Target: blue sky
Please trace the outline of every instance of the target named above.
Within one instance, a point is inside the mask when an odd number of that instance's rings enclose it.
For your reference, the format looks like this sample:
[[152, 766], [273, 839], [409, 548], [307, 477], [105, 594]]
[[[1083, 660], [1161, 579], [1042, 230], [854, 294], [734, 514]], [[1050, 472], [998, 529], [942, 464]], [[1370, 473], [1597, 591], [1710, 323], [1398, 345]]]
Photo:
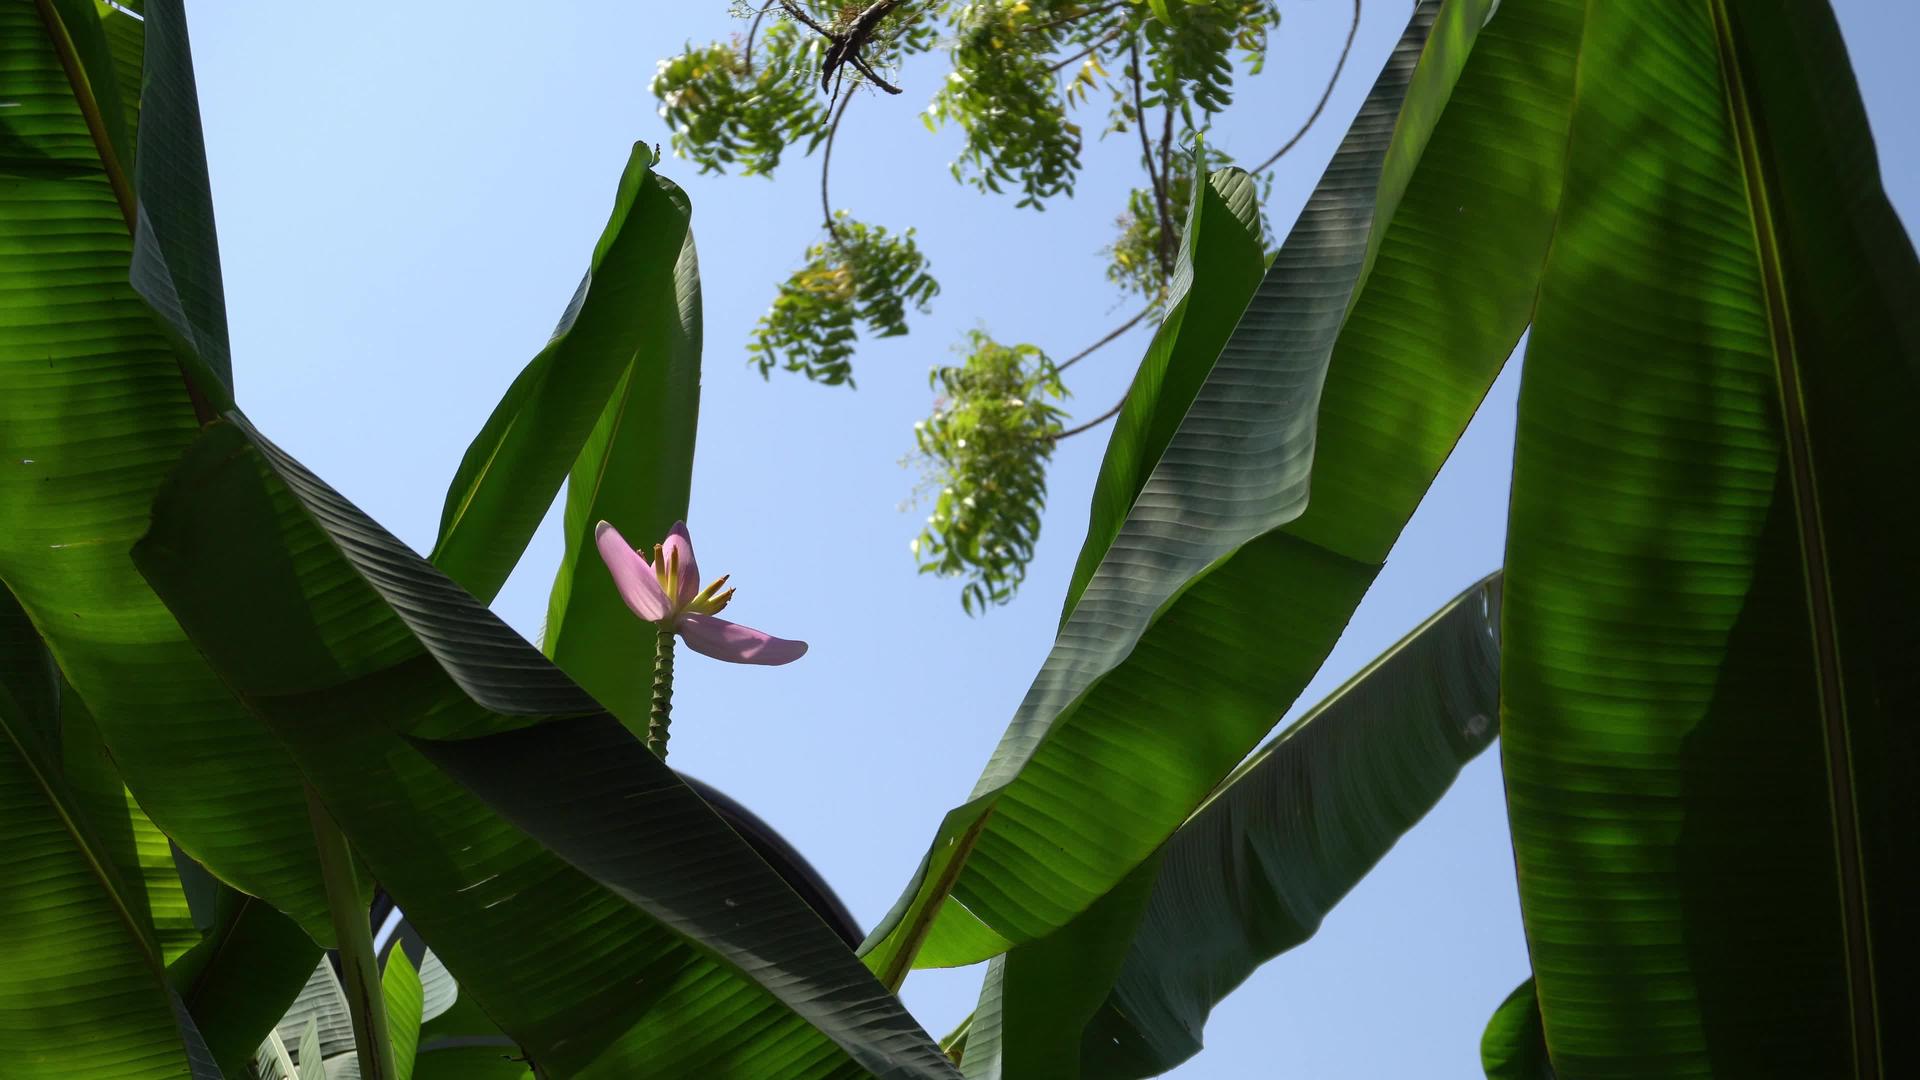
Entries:
[[[1101, 254], [1137, 169], [1127, 141], [1091, 142], [1077, 197], [1040, 215], [951, 182], [954, 132], [926, 133], [917, 119], [940, 73], [936, 59], [908, 67], [905, 96], [855, 101], [835, 153], [834, 203], [875, 224], [915, 228], [945, 291], [907, 337], [865, 345], [857, 360], [857, 393], [752, 373], [743, 348], [751, 325], [818, 230], [817, 160], [793, 157], [775, 180], [701, 176], [671, 157], [659, 169], [690, 192], [703, 272], [706, 348], [691, 524], [703, 568], [734, 574], [740, 620], [813, 643], [806, 659], [785, 669], [745, 669], [689, 657], [679, 668], [673, 762], [747, 803], [802, 849], [868, 926], [891, 906], [945, 811], [965, 797], [1047, 649], [1085, 520], [1106, 429], [1066, 441], [1055, 459], [1042, 546], [1020, 601], [976, 619], [962, 614], [954, 584], [914, 574], [907, 546], [925, 512], [901, 511], [917, 475], [900, 464], [931, 401], [926, 372], [972, 327], [1069, 356], [1133, 312], [1101, 276]], [[725, 2], [274, 5], [229, 2], [189, 5], [242, 404], [266, 431], [417, 549], [430, 546], [447, 482], [468, 443], [514, 375], [545, 341], [582, 272], [632, 141], [667, 142], [646, 86], [661, 55], [740, 30]], [[1490, 1011], [1527, 973], [1495, 749], [1471, 765], [1447, 798], [1330, 917], [1316, 939], [1264, 968], [1216, 1012], [1201, 1056], [1171, 1076], [1478, 1077], [1478, 1036]], [[1313, 702], [1463, 587], [1500, 564], [1518, 362], [1497, 384], [1303, 703]], [[1909, 224], [1920, 214], [1920, 130], [1911, 111], [1911, 62], [1920, 9], [1894, 0], [1835, 0], [1878, 139], [1888, 190]], [[1332, 65], [1351, 9], [1341, 0], [1289, 0], [1268, 64], [1214, 137], [1230, 154], [1262, 159], [1304, 119]], [[1345, 76], [1318, 127], [1279, 165], [1269, 210], [1276, 229], [1290, 224], [1403, 25], [1410, 3], [1369, 3]], [[529, 638], [537, 635], [561, 542], [551, 517], [495, 608]], [[1123, 391], [1148, 337], [1143, 328], [1074, 369], [1075, 411], [1097, 416]], [[904, 996], [936, 1037], [972, 1009], [979, 971], [915, 973]]]

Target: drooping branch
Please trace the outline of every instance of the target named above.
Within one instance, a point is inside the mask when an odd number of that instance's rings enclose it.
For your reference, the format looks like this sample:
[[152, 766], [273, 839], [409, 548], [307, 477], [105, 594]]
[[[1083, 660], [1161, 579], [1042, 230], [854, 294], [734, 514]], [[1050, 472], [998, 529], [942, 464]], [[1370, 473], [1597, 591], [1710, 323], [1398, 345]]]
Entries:
[[1137, 34], [1129, 42], [1131, 64], [1128, 72], [1134, 101], [1134, 123], [1141, 145], [1144, 163], [1155, 198], [1157, 219], [1163, 224], [1169, 220], [1168, 195], [1163, 179], [1156, 170], [1154, 151], [1145, 126], [1147, 122], [1143, 94], [1143, 74]]
[[1171, 95], [1167, 95], [1163, 105], [1164, 118], [1160, 146], [1160, 171], [1163, 183], [1167, 190], [1167, 197], [1161, 200], [1158, 254], [1162, 272], [1165, 278], [1171, 278], [1174, 269], [1176, 248], [1174, 239], [1171, 202], [1173, 177], [1171, 155], [1174, 119], [1174, 113]]
[[1142, 309], [1118, 327], [1103, 337], [1055, 367], [1056, 372], [1064, 371], [1101, 348], [1119, 338], [1132, 329], [1150, 314], [1153, 309], [1150, 307]]
[[766, 0], [752, 19], [743, 46], [743, 62], [745, 75], [751, 79], [753, 72], [753, 49], [758, 28], [767, 13], [778, 0]]
[[1055, 442], [1074, 436], [1092, 429], [1114, 418], [1126, 403], [1127, 396], [1123, 395], [1112, 407], [1099, 416], [1080, 425], [1065, 430], [1052, 437]]
[[1060, 16], [1046, 21], [1020, 27], [1022, 33], [1042, 32], [1088, 18], [1097, 16], [1129, 5], [1132, 0], [1113, 0], [1113, 2], [1074, 13]]
[[902, 89], [886, 81], [877, 74], [858, 53], [848, 53], [847, 60], [872, 83], [889, 94], [898, 95], [902, 93]]
[[1270, 167], [1289, 151], [1294, 148], [1317, 121], [1327, 104], [1346, 63], [1360, 23], [1362, 10], [1362, 0], [1354, 0], [1352, 20], [1343, 46], [1334, 69], [1316, 105], [1304, 123], [1285, 143], [1260, 165], [1250, 171], [1256, 175]]
[[829, 194], [829, 182], [832, 153], [837, 132], [843, 117], [854, 96], [850, 93], [842, 98], [830, 122], [824, 141], [820, 186], [821, 203], [824, 223], [830, 235], [837, 241], [842, 238], [835, 222]]
[[1125, 30], [1124, 23], [1115, 26], [1084, 49], [1055, 63], [1049, 67], [1049, 72], [1058, 72], [1078, 61], [1082, 60], [1116, 39]]

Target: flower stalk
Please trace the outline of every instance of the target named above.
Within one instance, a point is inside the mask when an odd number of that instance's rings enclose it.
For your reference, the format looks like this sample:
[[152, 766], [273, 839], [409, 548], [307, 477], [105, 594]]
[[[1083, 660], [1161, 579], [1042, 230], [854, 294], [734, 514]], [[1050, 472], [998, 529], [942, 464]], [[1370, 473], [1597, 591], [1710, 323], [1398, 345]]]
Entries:
[[666, 758], [670, 733], [674, 651], [674, 632], [670, 629], [662, 628], [657, 631], [651, 705], [646, 742], [648, 749], [664, 762]]
[[348, 841], [310, 784], [305, 790], [318, 852], [324, 887], [341, 962], [342, 985], [347, 999], [362, 1080], [396, 1080], [400, 1076], [391, 1042], [366, 903], [362, 897]]

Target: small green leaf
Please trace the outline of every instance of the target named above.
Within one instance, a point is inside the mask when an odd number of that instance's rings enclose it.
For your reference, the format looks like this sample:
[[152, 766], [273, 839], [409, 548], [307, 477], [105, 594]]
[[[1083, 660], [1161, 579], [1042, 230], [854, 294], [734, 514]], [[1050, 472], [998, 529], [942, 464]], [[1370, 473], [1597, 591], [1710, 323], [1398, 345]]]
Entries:
[[403, 949], [395, 948], [389, 953], [381, 979], [382, 998], [387, 1015], [388, 1034], [392, 1047], [398, 1080], [412, 1080], [420, 1037], [424, 1003], [422, 979]]
[[1548, 1054], [1533, 980], [1530, 976], [1512, 992], [1495, 1011], [1484, 1032], [1480, 1047], [1482, 1064], [1487, 1080], [1556, 1080]]

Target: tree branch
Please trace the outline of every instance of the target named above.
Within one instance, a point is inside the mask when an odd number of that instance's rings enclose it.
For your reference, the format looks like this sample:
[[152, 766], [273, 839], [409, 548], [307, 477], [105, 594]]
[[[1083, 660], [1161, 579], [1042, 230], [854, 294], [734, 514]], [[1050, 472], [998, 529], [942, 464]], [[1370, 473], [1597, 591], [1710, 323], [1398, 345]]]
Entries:
[[837, 242], [842, 238], [835, 222], [829, 196], [829, 176], [832, 152], [837, 131], [844, 114], [854, 97], [853, 93], [848, 93], [841, 100], [830, 123], [824, 142], [820, 189], [824, 223], [831, 237]]
[[1102, 424], [1116, 416], [1125, 405], [1127, 398], [1124, 394], [1121, 399], [1105, 412], [1099, 416], [1085, 423], [1063, 431], [1052, 437], [1052, 441], [1058, 441], [1085, 432]]
[[1148, 173], [1156, 204], [1156, 214], [1162, 222], [1168, 217], [1166, 206], [1166, 194], [1162, 180], [1155, 170], [1155, 159], [1150, 140], [1145, 128], [1146, 118], [1144, 109], [1142, 85], [1143, 77], [1137, 34], [1129, 40], [1131, 63], [1129, 73], [1135, 108], [1135, 125], [1142, 146], [1144, 167]]
[[848, 61], [870, 81], [884, 91], [891, 95], [899, 95], [903, 93], [902, 89], [884, 80], [873, 70], [861, 56], [856, 53], [850, 53], [847, 57]]
[[1050, 66], [1049, 71], [1056, 73], [1077, 61], [1081, 60], [1093, 53], [1119, 36], [1124, 29], [1124, 24], [1114, 27], [1083, 50]]
[[1317, 121], [1328, 102], [1346, 62], [1361, 20], [1362, 0], [1354, 0], [1353, 16], [1343, 47], [1331, 76], [1312, 112], [1301, 127], [1271, 156], [1249, 172], [1256, 175], [1270, 167], [1297, 144]]
[[1146, 307], [1137, 313], [1120, 326], [1072, 357], [1055, 367], [1056, 373], [1065, 370], [1094, 352], [1117, 339], [1133, 328], [1152, 312], [1153, 307]]
[[1174, 271], [1175, 255], [1172, 198], [1171, 151], [1174, 115], [1170, 94], [1163, 104], [1164, 116], [1163, 129], [1160, 146], [1160, 170], [1167, 197], [1161, 201], [1158, 255], [1164, 277], [1170, 279]]
[[1128, 5], [1132, 0], [1115, 0], [1109, 3], [1073, 14], [1060, 16], [1050, 20], [1021, 27], [1021, 32], [1040, 32], [1062, 26], [1086, 18], [1099, 15]]
[[902, 0], [876, 0], [854, 17], [844, 34], [823, 26], [804, 13], [792, 0], [779, 0], [783, 7], [791, 16], [831, 42], [822, 63], [821, 90], [826, 93], [836, 74], [843, 66], [850, 64], [881, 88], [892, 94], [898, 94], [902, 91], [878, 76], [858, 53], [869, 42], [879, 25], [899, 4]]
[[778, 0], [782, 7], [791, 17], [816, 33], [835, 41], [839, 40], [837, 35], [814, 20], [790, 0]]
[[745, 73], [748, 78], [752, 78], [753, 68], [752, 57], [755, 38], [758, 28], [767, 12], [773, 7], [777, 0], [767, 0], [754, 16], [745, 39], [743, 50], [743, 58]]

